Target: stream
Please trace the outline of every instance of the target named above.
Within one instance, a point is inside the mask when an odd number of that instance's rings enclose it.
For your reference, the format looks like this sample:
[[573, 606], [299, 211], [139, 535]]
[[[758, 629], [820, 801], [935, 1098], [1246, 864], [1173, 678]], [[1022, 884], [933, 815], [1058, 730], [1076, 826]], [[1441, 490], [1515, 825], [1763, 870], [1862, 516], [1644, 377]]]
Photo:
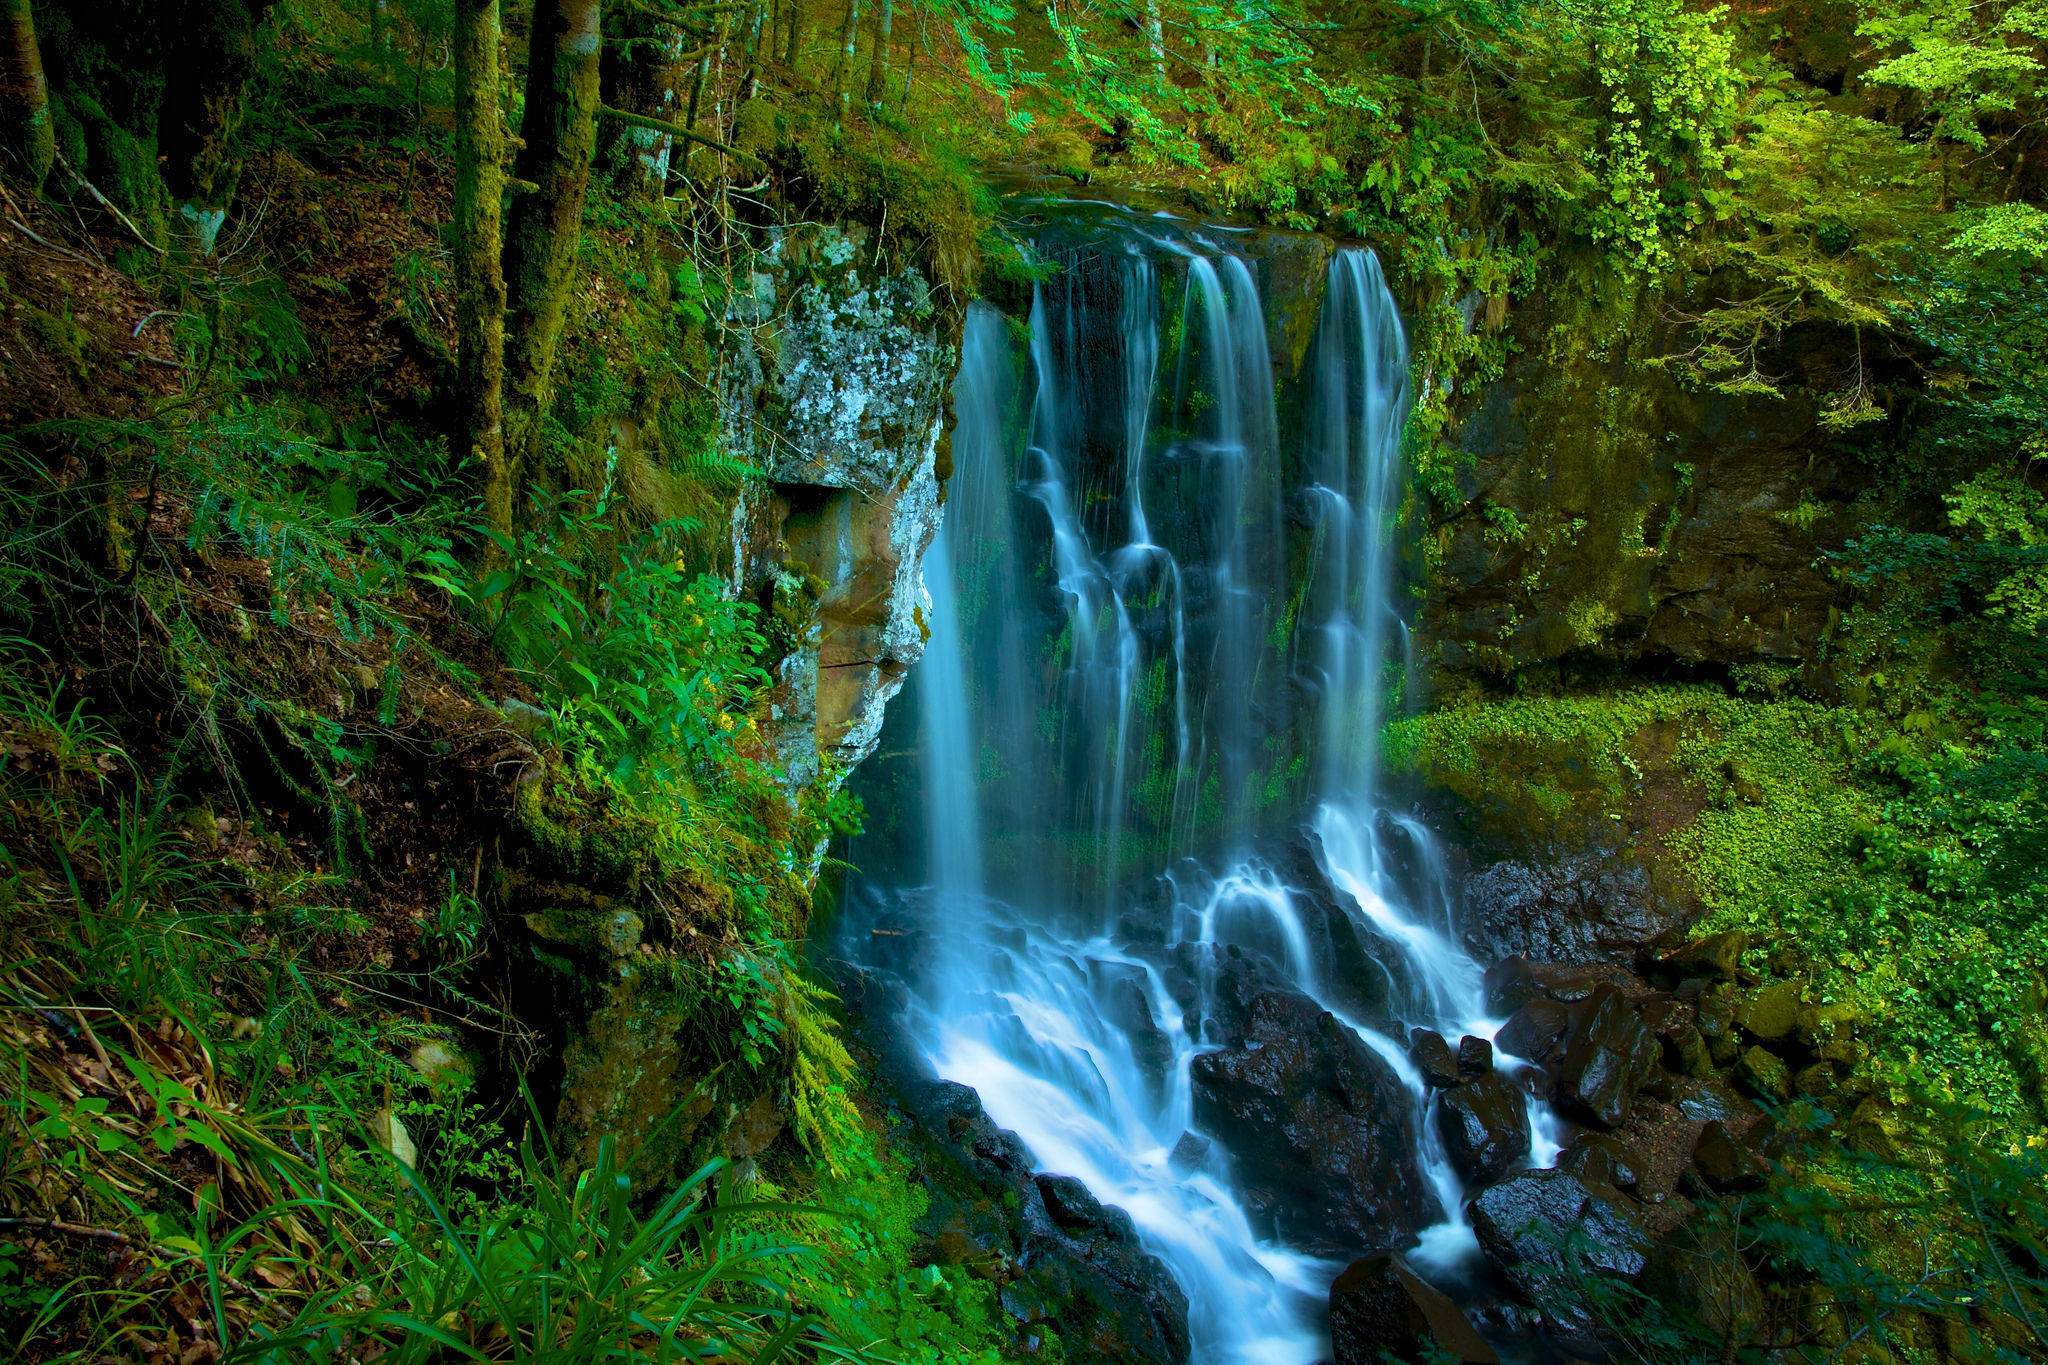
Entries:
[[[925, 558], [929, 643], [911, 689], [920, 825], [897, 869], [855, 889], [845, 951], [859, 959], [875, 904], [918, 926], [927, 948], [907, 971], [902, 1031], [937, 1076], [974, 1087], [994, 1123], [1018, 1134], [1039, 1169], [1080, 1178], [1100, 1201], [1122, 1207], [1187, 1296], [1195, 1361], [1305, 1363], [1328, 1355], [1325, 1293], [1359, 1240], [1269, 1170], [1272, 1158], [1230, 1096], [1222, 1068], [1256, 1060], [1259, 1003], [1305, 995], [1380, 1059], [1396, 1079], [1375, 1115], [1393, 1148], [1368, 1181], [1369, 1235], [1442, 1282], [1456, 1282], [1477, 1254], [1423, 1076], [1410, 1058], [1411, 1029], [1492, 1040], [1481, 966], [1459, 946], [1445, 861], [1429, 826], [1383, 799], [1377, 738], [1410, 675], [1397, 549], [1409, 357], [1399, 313], [1371, 251], [1349, 246], [1329, 255], [1305, 360], [1278, 381], [1256, 257], [1234, 233], [1157, 216], [1095, 210], [1049, 217], [1036, 248], [1054, 266], [1021, 319], [976, 303], [965, 327], [945, 528]], [[1556, 1160], [1556, 1122], [1529, 1099], [1530, 1164]], [[1491, 1064], [1512, 1077], [1520, 1062], [1494, 1053]]]

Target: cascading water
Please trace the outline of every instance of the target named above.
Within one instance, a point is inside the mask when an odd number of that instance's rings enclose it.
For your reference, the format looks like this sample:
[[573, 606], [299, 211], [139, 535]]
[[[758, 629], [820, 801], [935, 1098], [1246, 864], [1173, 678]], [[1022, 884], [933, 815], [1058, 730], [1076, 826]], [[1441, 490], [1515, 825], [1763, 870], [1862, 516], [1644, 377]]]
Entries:
[[[1103, 1202], [1122, 1206], [1188, 1295], [1195, 1359], [1207, 1362], [1308, 1362], [1326, 1352], [1321, 1299], [1340, 1262], [1275, 1237], [1290, 1221], [1248, 1194], [1265, 1154], [1198, 1140], [1198, 1061], [1219, 1047], [1230, 986], [1248, 955], [1272, 964], [1283, 991], [1329, 1011], [1386, 1065], [1414, 1112], [1398, 1125], [1424, 1183], [1404, 1203], [1424, 1263], [1450, 1266], [1467, 1248], [1458, 1182], [1425, 1115], [1429, 1096], [1407, 1056], [1409, 1026], [1492, 1037], [1479, 967], [1454, 944], [1444, 866], [1426, 826], [1377, 803], [1376, 740], [1399, 621], [1392, 558], [1408, 360], [1397, 312], [1370, 252], [1344, 249], [1333, 258], [1302, 394], [1297, 460], [1284, 460], [1262, 307], [1249, 263], [1210, 235], [1147, 219], [1048, 250], [1061, 270], [1036, 292], [1023, 378], [1007, 320], [982, 304], [969, 313], [957, 386], [950, 524], [925, 561], [932, 636], [916, 682], [927, 885], [895, 892], [932, 945], [908, 986], [904, 1030], [939, 1076], [975, 1086], [991, 1119], [1018, 1134], [1040, 1169], [1080, 1177]], [[1300, 877], [1261, 844], [1291, 816], [1342, 925], [1313, 920]], [[1292, 504], [1306, 551], [1289, 556], [1285, 510]], [[1367, 946], [1360, 961], [1332, 957], [1333, 935]], [[1204, 847], [1228, 861], [1215, 873], [1185, 856]], [[1355, 978], [1376, 971], [1387, 989], [1369, 1001]]]

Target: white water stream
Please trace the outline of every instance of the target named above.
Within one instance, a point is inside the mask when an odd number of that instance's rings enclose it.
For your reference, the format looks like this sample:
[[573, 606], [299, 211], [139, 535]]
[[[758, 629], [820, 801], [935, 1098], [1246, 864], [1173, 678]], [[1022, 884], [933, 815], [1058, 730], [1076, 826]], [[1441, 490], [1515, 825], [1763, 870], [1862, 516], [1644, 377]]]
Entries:
[[[1339, 1265], [1260, 1238], [1232, 1177], [1256, 1152], [1175, 1158], [1175, 1146], [1194, 1126], [1190, 1073], [1208, 1000], [1176, 993], [1162, 960], [1208, 961], [1230, 943], [1259, 948], [1389, 1063], [1426, 1121], [1429, 1095], [1407, 1055], [1410, 1026], [1492, 1038], [1480, 967], [1456, 943], [1443, 861], [1428, 828], [1377, 801], [1377, 738], [1387, 694], [1404, 676], [1406, 636], [1393, 594], [1408, 356], [1397, 310], [1370, 252], [1344, 249], [1331, 262], [1304, 392], [1297, 461], [1283, 462], [1263, 310], [1248, 262], [1209, 236], [1145, 226], [1072, 251], [1034, 300], [1022, 375], [1008, 320], [981, 304], [970, 311], [958, 383], [949, 524], [926, 560], [931, 636], [916, 682], [927, 887], [912, 894], [934, 946], [903, 1025], [938, 1075], [974, 1086], [991, 1118], [1020, 1136], [1040, 1169], [1079, 1176], [1102, 1201], [1123, 1207], [1187, 1293], [1196, 1361], [1308, 1363], [1328, 1351], [1322, 1298]], [[1340, 982], [1322, 980], [1298, 892], [1253, 849], [1264, 757], [1285, 695], [1304, 696], [1308, 758], [1296, 820], [1347, 914], [1398, 959], [1388, 976], [1406, 984], [1378, 1024], [1346, 1014]], [[1122, 923], [1132, 850], [1191, 854], [1206, 837], [1211, 872], [1165, 878], [1172, 905], [1162, 942], [1136, 947]], [[1471, 1251], [1459, 1185], [1430, 1121], [1418, 1122], [1418, 1162], [1445, 1214], [1410, 1255], [1425, 1267], [1452, 1268]], [[1282, 527], [1287, 499], [1309, 523], [1307, 567], [1286, 553]], [[1094, 875], [1056, 874], [1078, 847]], [[1165, 352], [1162, 320], [1178, 314], [1177, 353]], [[1539, 1114], [1536, 1161], [1555, 1157]], [[1032, 622], [1033, 595], [1057, 606]], [[1299, 588], [1290, 633], [1283, 608]]]

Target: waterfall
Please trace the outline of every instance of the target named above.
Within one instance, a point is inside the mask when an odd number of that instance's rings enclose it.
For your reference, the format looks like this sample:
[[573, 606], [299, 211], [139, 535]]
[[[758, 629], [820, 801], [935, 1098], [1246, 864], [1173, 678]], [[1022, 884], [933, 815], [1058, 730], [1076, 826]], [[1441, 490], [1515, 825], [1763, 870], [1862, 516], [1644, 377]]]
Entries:
[[[926, 883], [894, 892], [930, 936], [931, 955], [906, 983], [905, 1034], [938, 1075], [975, 1086], [991, 1119], [1018, 1134], [1040, 1169], [1080, 1177], [1103, 1202], [1121, 1206], [1187, 1293], [1197, 1361], [1307, 1363], [1328, 1351], [1322, 1299], [1341, 1262], [1281, 1242], [1242, 1191], [1264, 1154], [1183, 1142], [1197, 1126], [1194, 1061], [1216, 1049], [1223, 966], [1253, 955], [1349, 1028], [1390, 1070], [1414, 1107], [1412, 1160], [1441, 1219], [1419, 1233], [1418, 1263], [1451, 1268], [1471, 1251], [1459, 1186], [1428, 1116], [1429, 1094], [1407, 1057], [1410, 1026], [1492, 1037], [1479, 966], [1457, 946], [1445, 860], [1423, 822], [1380, 804], [1376, 742], [1401, 627], [1393, 541], [1402, 489], [1401, 436], [1408, 401], [1407, 350], [1396, 307], [1370, 251], [1342, 249], [1331, 262], [1301, 392], [1293, 460], [1283, 452], [1264, 312], [1251, 263], [1214, 234], [1144, 219], [1044, 245], [1060, 269], [1035, 291], [1024, 348], [993, 308], [970, 309], [958, 382], [948, 528], [926, 558], [931, 638], [916, 684]], [[1362, 1003], [1356, 966], [1337, 962], [1300, 864], [1274, 851], [1299, 846], [1388, 987], [1383, 1001]]]

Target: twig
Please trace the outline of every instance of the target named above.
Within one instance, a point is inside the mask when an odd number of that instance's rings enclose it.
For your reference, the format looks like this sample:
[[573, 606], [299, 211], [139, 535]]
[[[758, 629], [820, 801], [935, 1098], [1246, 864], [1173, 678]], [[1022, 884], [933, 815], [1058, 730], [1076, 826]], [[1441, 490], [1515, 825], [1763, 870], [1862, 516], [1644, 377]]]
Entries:
[[130, 1235], [114, 1230], [55, 1220], [40, 1220], [11, 1217], [0, 1217], [0, 1225], [31, 1228], [37, 1231], [50, 1231], [75, 1236], [126, 1244], [134, 1240]]
[[149, 240], [129, 217], [71, 165], [60, 147], [55, 152], [57, 161], [74, 180], [89, 193], [94, 200], [111, 214], [134, 235], [141, 244], [161, 256], [166, 254], [164, 248]]

